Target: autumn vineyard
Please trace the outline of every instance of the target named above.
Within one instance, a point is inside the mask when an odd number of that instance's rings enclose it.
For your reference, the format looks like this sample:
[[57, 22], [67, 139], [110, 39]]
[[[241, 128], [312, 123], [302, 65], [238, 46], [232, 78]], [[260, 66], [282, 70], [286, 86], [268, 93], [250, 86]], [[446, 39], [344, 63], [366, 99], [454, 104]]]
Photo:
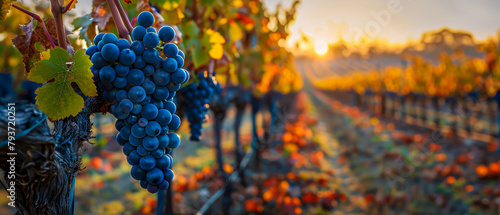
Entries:
[[336, 214], [398, 215], [457, 214], [500, 214], [500, 35], [497, 15], [488, 16], [490, 9], [500, 4], [486, 0], [475, 2], [446, 0], [430, 3], [410, 1], [242, 0], [68, 0], [33, 1], [0, 0], [0, 185], [0, 214], [36, 215], [113, 214], [137, 215], [212, 214]]

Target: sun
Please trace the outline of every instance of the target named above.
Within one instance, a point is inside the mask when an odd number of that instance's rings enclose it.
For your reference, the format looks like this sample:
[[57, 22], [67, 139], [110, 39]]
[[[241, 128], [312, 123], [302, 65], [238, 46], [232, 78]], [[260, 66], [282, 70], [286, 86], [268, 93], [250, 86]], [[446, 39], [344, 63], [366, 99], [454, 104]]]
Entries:
[[314, 48], [317, 54], [322, 55], [326, 54], [328, 50], [328, 44], [324, 41], [319, 41], [315, 43]]

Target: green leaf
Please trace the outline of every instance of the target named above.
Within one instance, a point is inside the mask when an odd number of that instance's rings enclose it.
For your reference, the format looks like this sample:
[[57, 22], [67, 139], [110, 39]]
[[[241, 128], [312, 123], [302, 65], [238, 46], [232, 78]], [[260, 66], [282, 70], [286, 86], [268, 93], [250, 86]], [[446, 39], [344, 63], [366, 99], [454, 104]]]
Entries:
[[187, 48], [188, 48], [199, 43], [199, 38], [200, 30], [196, 24], [192, 21], [189, 22], [181, 26], [180, 27], [181, 32], [183, 32], [183, 43], [186, 49]]
[[240, 40], [243, 36], [243, 35], [242, 31], [238, 24], [234, 23], [229, 25], [229, 36], [231, 41], [235, 41]]
[[81, 17], [77, 18], [71, 23], [74, 27], [73, 32], [78, 31], [76, 30], [80, 29], [79, 36], [80, 39], [84, 39], [86, 41], [86, 45], [89, 46], [91, 45], [91, 41], [88, 36], [87, 33], [89, 26], [93, 21], [91, 20], [91, 16], [92, 15], [88, 14]]
[[10, 10], [11, 6], [13, 2], [12, 0], [0, 0], [0, 20], [5, 20]]
[[204, 48], [200, 45], [196, 45], [193, 50], [192, 57], [193, 63], [196, 69], [208, 63], [210, 59], [206, 49], [202, 49]]
[[93, 75], [90, 70], [91, 62], [85, 54], [85, 49], [80, 49], [74, 54], [73, 63], [68, 70], [66, 63], [71, 59], [69, 54], [66, 50], [59, 48], [49, 50], [50, 58], [41, 60], [35, 63], [34, 67], [28, 76], [29, 80], [43, 84], [50, 81], [49, 83], [36, 90], [37, 98], [37, 104], [42, 111], [46, 113], [50, 120], [55, 120], [65, 118], [71, 116], [76, 116], [84, 107], [84, 99], [74, 91], [71, 84], [76, 83], [84, 95], [89, 96], [97, 96], [97, 89], [92, 79]]
[[215, 0], [202, 0], [202, 4], [204, 7], [208, 7], [213, 6], [213, 4], [217, 1]]

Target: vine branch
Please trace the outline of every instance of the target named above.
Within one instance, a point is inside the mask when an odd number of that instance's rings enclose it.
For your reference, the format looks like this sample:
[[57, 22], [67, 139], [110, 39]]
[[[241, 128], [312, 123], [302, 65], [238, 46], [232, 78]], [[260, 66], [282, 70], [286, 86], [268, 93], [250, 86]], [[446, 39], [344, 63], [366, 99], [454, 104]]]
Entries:
[[44, 31], [46, 35], [46, 36], [50, 43], [53, 49], [54, 48], [56, 47], [48, 31], [44, 22], [39, 15], [36, 14], [18, 6], [14, 4], [12, 6], [17, 9], [26, 14], [30, 16], [34, 19], [38, 21], [39, 24], [41, 24]]
[[114, 0], [115, 2], [116, 7], [118, 10], [121, 18], [124, 23], [127, 30], [128, 30], [129, 34], [131, 34], [133, 30], [133, 27], [126, 12], [121, 4], [120, 0]]
[[65, 50], [67, 50], [67, 40], [65, 31], [64, 26], [62, 14], [62, 8], [61, 3], [57, 0], [50, 0], [51, 4], [51, 11], [54, 17], [56, 24], [56, 30], [58, 42], [58, 46], [64, 49]]
[[130, 38], [130, 34], [124, 25], [124, 23], [120, 15], [120, 13], [114, 0], [106, 0], [108, 4], [108, 6], [110, 10], [115, 24], [117, 28], [118, 32], [120, 36], [121, 37], [126, 39], [130, 42], [131, 42]]
[[74, 0], [72, 0], [63, 8], [65, 9], [61, 12], [64, 14], [68, 11], [72, 4]]

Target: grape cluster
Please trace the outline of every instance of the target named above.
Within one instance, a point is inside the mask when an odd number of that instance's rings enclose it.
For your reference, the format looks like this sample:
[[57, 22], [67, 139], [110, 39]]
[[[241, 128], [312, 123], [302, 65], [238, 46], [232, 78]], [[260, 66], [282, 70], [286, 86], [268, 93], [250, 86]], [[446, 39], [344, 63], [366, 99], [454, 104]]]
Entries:
[[199, 141], [202, 131], [202, 125], [204, 121], [206, 113], [209, 108], [208, 104], [212, 96], [217, 83], [213, 77], [209, 77], [206, 72], [201, 72], [197, 74], [198, 83], [192, 83], [185, 87], [180, 90], [183, 98], [182, 100], [182, 104], [185, 108], [187, 118], [190, 124], [189, 127], [190, 127], [191, 135], [190, 139], [195, 141]]
[[[180, 125], [180, 118], [175, 114], [176, 106], [172, 99], [183, 83], [187, 82], [189, 78], [189, 73], [181, 68], [184, 63], [184, 55], [175, 44], [171, 43], [175, 36], [173, 28], [166, 26], [162, 27], [158, 32], [153, 28], [154, 18], [150, 12], [141, 12], [138, 17], [137, 21], [139, 25], [133, 29], [132, 36], [134, 41], [130, 44], [126, 39], [119, 39], [112, 33], [100, 33], [94, 39], [94, 46], [89, 47], [86, 52], [93, 64], [91, 68], [94, 75], [94, 79], [102, 92], [103, 99], [110, 105], [110, 111], [117, 119], [115, 126], [119, 132], [116, 138], [117, 142], [121, 145], [129, 163], [132, 167], [131, 174], [133, 178], [140, 181], [140, 185], [152, 193], [167, 189], [174, 175], [171, 167], [173, 160], [169, 153], [180, 144], [180, 137], [172, 131], [178, 129]], [[164, 43], [163, 52], [167, 58], [163, 59], [157, 49], [161, 49], [160, 40]]]

